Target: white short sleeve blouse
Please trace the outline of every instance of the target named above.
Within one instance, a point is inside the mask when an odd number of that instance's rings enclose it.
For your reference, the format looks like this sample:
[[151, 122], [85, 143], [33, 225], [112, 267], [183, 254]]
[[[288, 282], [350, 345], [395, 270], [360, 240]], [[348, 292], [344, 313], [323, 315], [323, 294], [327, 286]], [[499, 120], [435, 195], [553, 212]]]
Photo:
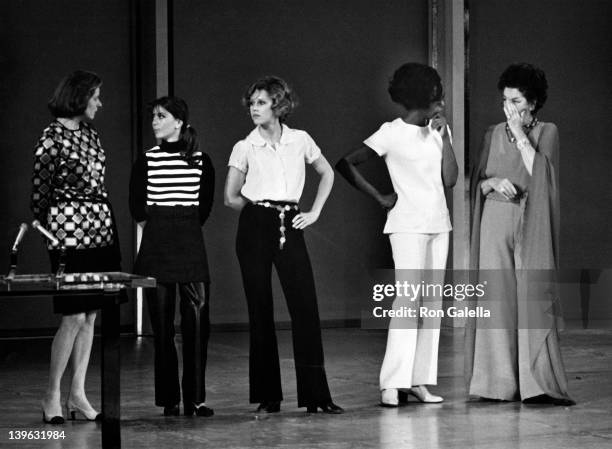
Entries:
[[266, 142], [261, 135], [258, 128], [254, 129], [246, 138], [236, 143], [230, 156], [228, 166], [234, 167], [246, 174], [245, 182], [241, 190], [242, 195], [253, 202], [266, 200], [298, 202], [301, 196], [305, 181], [305, 164], [311, 164], [321, 156], [321, 151], [312, 138], [304, 131], [290, 128], [283, 124], [280, 143], [276, 149]]
[[384, 123], [378, 130], [363, 142], [385, 160], [394, 189], [398, 196], [396, 204], [389, 212], [383, 232], [387, 234], [402, 232], [421, 233], [434, 233], [447, 232], [452, 229], [441, 176], [442, 152], [443, 143], [440, 133], [428, 126], [422, 127], [408, 124], [399, 118], [391, 122]]

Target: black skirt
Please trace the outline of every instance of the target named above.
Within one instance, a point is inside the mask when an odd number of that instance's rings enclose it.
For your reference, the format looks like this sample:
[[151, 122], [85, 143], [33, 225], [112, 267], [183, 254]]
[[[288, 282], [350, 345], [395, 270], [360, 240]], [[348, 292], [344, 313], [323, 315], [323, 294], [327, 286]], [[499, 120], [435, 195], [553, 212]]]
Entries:
[[156, 278], [157, 282], [169, 283], [210, 282], [206, 251], [197, 207], [175, 206], [153, 206], [148, 208], [148, 218], [145, 226], [139, 251], [134, 268], [134, 273]]
[[[65, 273], [78, 272], [92, 272], [121, 271], [120, 255], [117, 249], [118, 244], [104, 247], [85, 249], [67, 249], [65, 263]], [[63, 296], [53, 296], [54, 313], [60, 313], [64, 315], [69, 315], [87, 312], [102, 308], [104, 297], [103, 295], [77, 295]], [[59, 250], [49, 250], [49, 254], [51, 262], [52, 272], [56, 273], [59, 263]], [[124, 293], [122, 300], [127, 300]]]

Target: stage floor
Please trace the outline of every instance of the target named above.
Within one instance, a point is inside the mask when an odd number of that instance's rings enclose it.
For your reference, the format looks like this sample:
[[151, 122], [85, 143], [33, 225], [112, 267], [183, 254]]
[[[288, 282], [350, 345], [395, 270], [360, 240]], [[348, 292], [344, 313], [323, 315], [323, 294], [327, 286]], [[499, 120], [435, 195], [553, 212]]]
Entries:
[[[443, 404], [412, 403], [397, 409], [379, 408], [378, 373], [385, 346], [385, 332], [357, 329], [324, 329], [323, 334], [328, 378], [334, 401], [346, 409], [344, 415], [306, 414], [304, 409], [297, 409], [290, 331], [278, 331], [285, 400], [279, 413], [261, 417], [252, 413], [256, 406], [248, 403], [248, 334], [244, 332], [216, 332], [211, 335], [207, 376], [208, 405], [216, 410], [213, 418], [180, 417], [166, 418], [153, 403], [153, 338], [121, 337], [122, 447], [127, 448], [315, 448], [493, 448], [498, 449], [513, 448], [612, 448], [612, 330], [570, 330], [562, 332], [562, 347], [571, 394], [578, 404], [572, 407], [467, 401], [463, 375], [463, 337], [461, 329], [443, 331], [440, 346], [439, 383], [430, 390], [446, 398]], [[85, 449], [101, 447], [100, 424], [82, 421], [70, 422], [60, 427], [42, 424], [39, 403], [46, 386], [50, 339], [0, 340], [0, 448], [72, 448]], [[10, 430], [64, 430], [66, 439], [53, 441], [10, 440]], [[90, 401], [99, 408], [99, 342], [96, 338], [87, 384]], [[64, 381], [63, 392], [68, 390]]]

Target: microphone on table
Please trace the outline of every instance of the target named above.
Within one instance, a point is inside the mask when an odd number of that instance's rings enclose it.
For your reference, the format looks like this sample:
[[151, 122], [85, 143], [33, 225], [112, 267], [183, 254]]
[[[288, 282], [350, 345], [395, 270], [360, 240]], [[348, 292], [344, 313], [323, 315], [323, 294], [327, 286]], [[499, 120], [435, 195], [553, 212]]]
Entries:
[[32, 223], [32, 227], [38, 231], [45, 237], [49, 240], [50, 240], [54, 247], [55, 246], [59, 246], [59, 241], [47, 230], [42, 226], [38, 220], [34, 220]]
[[28, 226], [26, 223], [21, 223], [19, 227], [18, 233], [11, 249], [9, 270], [6, 279], [11, 281], [15, 277], [17, 269], [17, 259], [18, 247], [26, 232], [27, 232]]
[[32, 227], [38, 231], [51, 242], [53, 246], [58, 247], [59, 245], [60, 254], [58, 264], [58, 268], [56, 274], [57, 279], [61, 278], [64, 273], [65, 267], [65, 263], [66, 249], [64, 245], [60, 245], [59, 240], [54, 236], [46, 229], [42, 226], [38, 220], [34, 220], [32, 223]]
[[12, 247], [11, 251], [16, 253], [18, 251], [18, 247], [20, 243], [28, 229], [28, 225], [25, 223], [21, 223], [19, 227], [19, 230]]

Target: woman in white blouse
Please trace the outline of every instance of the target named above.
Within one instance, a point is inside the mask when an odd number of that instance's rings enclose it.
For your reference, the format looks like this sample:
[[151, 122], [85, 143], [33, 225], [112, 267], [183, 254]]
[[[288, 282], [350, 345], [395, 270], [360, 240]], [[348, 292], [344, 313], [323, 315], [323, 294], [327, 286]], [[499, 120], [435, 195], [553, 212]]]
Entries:
[[[284, 122], [296, 105], [293, 93], [285, 81], [276, 77], [265, 77], [252, 84], [244, 94], [243, 101], [256, 127], [246, 138], [235, 145], [228, 163], [229, 168], [224, 193], [226, 205], [241, 212], [239, 222], [236, 245], [249, 312], [250, 328], [250, 403], [259, 403], [257, 412], [273, 413], [279, 411], [282, 397], [279, 360], [274, 322], [271, 276], [272, 264], [276, 268], [286, 299], [292, 322], [292, 332], [298, 394], [298, 407], [307, 407], [308, 412], [342, 413], [343, 409], [332, 402], [325, 371], [318, 310], [313, 274], [302, 230], [317, 221], [333, 185], [333, 170], [314, 141], [306, 132], [289, 128]], [[310, 211], [299, 211], [298, 204], [304, 185], [306, 163], [311, 165], [320, 177], [318, 190]]]
[[[389, 84], [388, 91], [392, 100], [404, 108], [403, 115], [390, 122], [383, 123], [379, 130], [365, 140], [363, 145], [341, 159], [335, 167], [353, 186], [371, 196], [388, 212], [384, 233], [389, 235], [395, 268], [396, 275], [409, 278], [417, 284], [424, 280], [425, 270], [430, 270], [435, 283], [442, 283], [447, 257], [451, 225], [443, 187], [451, 187], [456, 183], [458, 168], [452, 148], [446, 120], [442, 114], [444, 105], [441, 80], [435, 69], [419, 63], [406, 63], [396, 70]], [[426, 320], [393, 318], [389, 328], [386, 351], [380, 374], [381, 406], [396, 407], [407, 399], [408, 392], [422, 402], [442, 402], [443, 398], [430, 393], [425, 385], [437, 384], [437, 362], [440, 318]], [[361, 175], [356, 166], [376, 156], [384, 157], [394, 189], [391, 194], [382, 194]], [[420, 305], [433, 309], [441, 308], [441, 297], [428, 298], [425, 304], [422, 297], [413, 302], [399, 295], [393, 303], [393, 308], [399, 310], [406, 307], [418, 310]]]

